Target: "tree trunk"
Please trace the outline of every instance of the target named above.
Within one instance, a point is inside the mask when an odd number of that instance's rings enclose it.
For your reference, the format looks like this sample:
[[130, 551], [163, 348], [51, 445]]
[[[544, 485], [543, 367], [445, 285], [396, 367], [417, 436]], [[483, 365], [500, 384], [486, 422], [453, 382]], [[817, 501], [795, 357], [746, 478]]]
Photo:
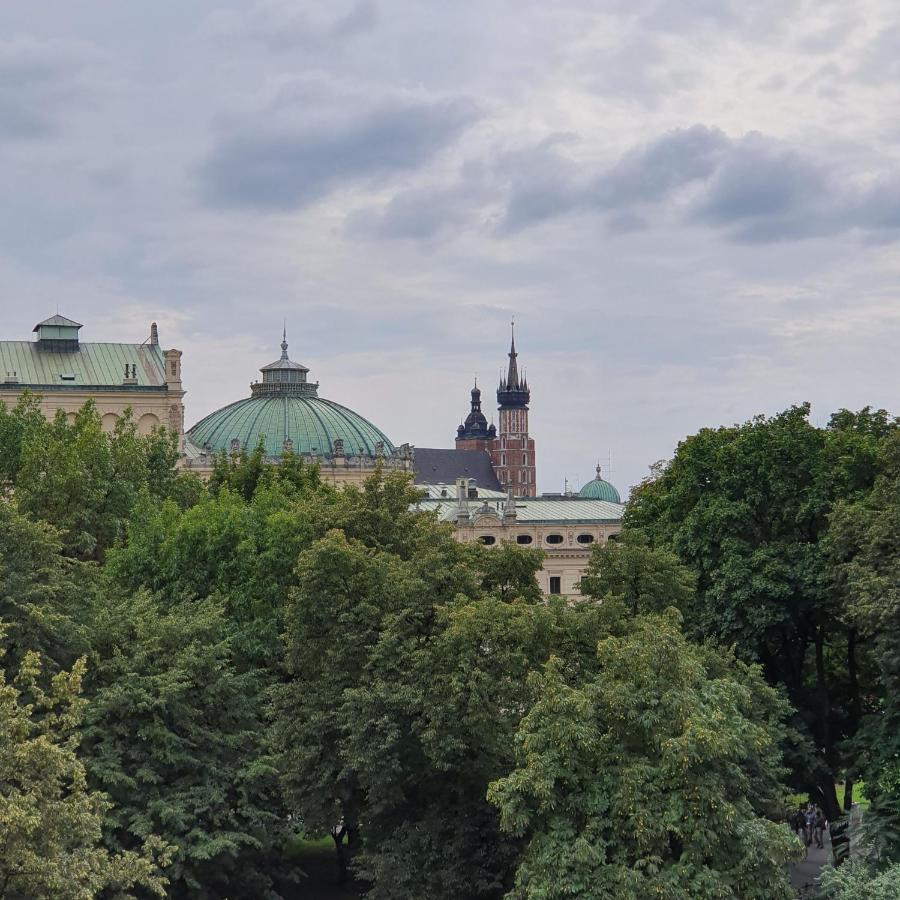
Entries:
[[343, 831], [339, 832], [332, 832], [332, 836], [335, 843], [338, 871], [338, 884], [344, 884], [347, 880], [347, 862], [346, 853], [343, 841]]
[[826, 679], [824, 656], [824, 630], [820, 626], [815, 629], [815, 652], [818, 706], [817, 727], [819, 744], [823, 752], [826, 770], [819, 782], [819, 789], [822, 808], [829, 821], [839, 817], [841, 813], [837, 798], [833, 775], [834, 761], [834, 748], [832, 744], [830, 699]]
[[852, 778], [847, 777], [845, 781], [845, 788], [843, 808], [845, 813], [850, 813], [853, 803], [853, 794], [854, 782]]

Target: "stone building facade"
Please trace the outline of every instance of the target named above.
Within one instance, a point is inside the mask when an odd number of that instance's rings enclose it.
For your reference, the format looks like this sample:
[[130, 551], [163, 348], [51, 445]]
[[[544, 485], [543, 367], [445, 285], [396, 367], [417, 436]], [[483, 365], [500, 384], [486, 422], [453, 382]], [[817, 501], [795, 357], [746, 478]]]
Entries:
[[127, 408], [131, 408], [139, 433], [146, 434], [161, 424], [175, 433], [183, 443], [184, 413], [181, 367], [182, 352], [176, 349], [162, 350], [157, 325], [152, 323], [148, 338], [140, 343], [93, 343], [80, 341], [81, 324], [57, 314], [37, 324], [33, 330], [37, 337], [31, 341], [0, 341], [0, 401], [13, 406], [25, 390], [39, 395], [43, 413], [50, 419], [61, 409], [71, 421], [88, 398], [94, 400], [104, 428], [110, 431]]
[[418, 508], [436, 511], [440, 520], [455, 525], [455, 538], [462, 543], [478, 541], [489, 546], [499, 546], [503, 541], [542, 550], [546, 556], [538, 580], [545, 594], [579, 598], [579, 586], [594, 546], [612, 540], [620, 531], [624, 505], [610, 500], [587, 499], [580, 495], [561, 495], [532, 498], [514, 498], [511, 488], [507, 493], [478, 487], [473, 479], [459, 478], [455, 484], [420, 485], [424, 493]]

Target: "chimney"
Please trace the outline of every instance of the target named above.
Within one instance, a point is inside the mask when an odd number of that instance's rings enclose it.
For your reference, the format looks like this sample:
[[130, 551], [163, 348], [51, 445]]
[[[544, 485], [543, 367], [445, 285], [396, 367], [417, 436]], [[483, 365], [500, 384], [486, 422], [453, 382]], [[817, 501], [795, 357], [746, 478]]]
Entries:
[[456, 482], [457, 494], [457, 505], [456, 520], [458, 526], [462, 526], [468, 523], [470, 519], [468, 504], [468, 482], [466, 478], [458, 478]]
[[151, 325], [150, 336], [150, 342], [149, 340], [151, 346], [159, 346], [159, 339], [157, 323], [152, 321]]

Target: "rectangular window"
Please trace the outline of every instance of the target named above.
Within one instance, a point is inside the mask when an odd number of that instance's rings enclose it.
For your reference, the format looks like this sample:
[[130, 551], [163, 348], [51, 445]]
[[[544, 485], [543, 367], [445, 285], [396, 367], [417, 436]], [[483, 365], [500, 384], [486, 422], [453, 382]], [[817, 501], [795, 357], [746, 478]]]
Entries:
[[557, 576], [549, 576], [549, 593], [552, 595], [561, 595], [561, 577]]

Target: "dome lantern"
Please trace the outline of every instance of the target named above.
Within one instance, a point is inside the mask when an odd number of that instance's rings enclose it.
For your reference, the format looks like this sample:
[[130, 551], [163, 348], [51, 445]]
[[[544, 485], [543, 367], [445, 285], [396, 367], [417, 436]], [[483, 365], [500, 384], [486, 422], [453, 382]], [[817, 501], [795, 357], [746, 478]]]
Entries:
[[307, 377], [309, 369], [301, 364], [289, 359], [285, 326], [281, 348], [282, 352], [280, 359], [261, 368], [263, 378], [262, 382], [256, 382], [251, 385], [253, 396], [280, 394], [290, 394], [317, 397], [318, 383], [307, 382]]

